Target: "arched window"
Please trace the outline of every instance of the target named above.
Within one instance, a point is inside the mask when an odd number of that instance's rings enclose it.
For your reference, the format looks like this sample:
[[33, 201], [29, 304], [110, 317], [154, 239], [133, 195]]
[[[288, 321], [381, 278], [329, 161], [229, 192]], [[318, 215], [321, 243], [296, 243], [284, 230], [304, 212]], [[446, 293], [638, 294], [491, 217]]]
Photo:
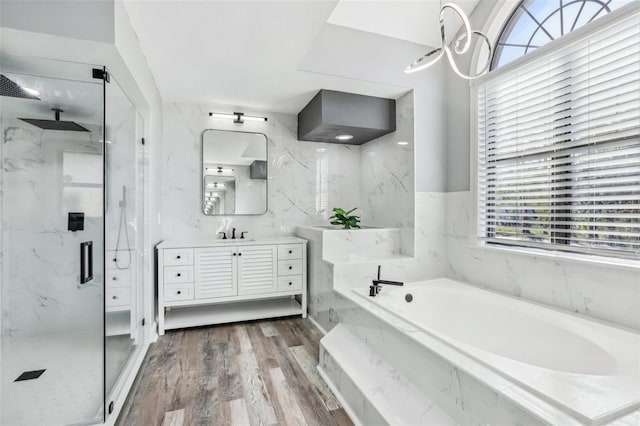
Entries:
[[539, 47], [568, 33], [624, 5], [632, 2], [634, 0], [523, 0], [510, 17], [499, 36], [492, 61], [491, 69], [495, 69], [534, 50]]

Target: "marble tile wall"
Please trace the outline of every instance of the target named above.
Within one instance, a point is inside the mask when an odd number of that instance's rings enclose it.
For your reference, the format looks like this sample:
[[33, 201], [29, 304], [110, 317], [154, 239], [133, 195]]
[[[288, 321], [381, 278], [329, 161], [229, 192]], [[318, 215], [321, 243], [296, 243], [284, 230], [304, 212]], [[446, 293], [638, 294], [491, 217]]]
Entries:
[[[238, 109], [223, 106], [165, 103], [164, 110], [162, 234], [164, 239], [215, 238], [219, 232], [228, 231], [233, 227], [250, 233], [255, 237], [292, 234], [298, 225], [327, 224], [333, 207], [351, 208], [358, 206], [363, 225], [400, 228], [400, 251], [413, 254], [414, 226], [413, 108], [413, 93], [411, 92], [397, 100], [397, 131], [360, 146], [297, 141], [297, 116], [285, 114], [255, 113], [269, 117], [266, 123], [247, 122], [241, 125], [207, 116], [210, 111], [226, 111]], [[266, 133], [269, 146], [268, 210], [265, 215], [249, 216], [204, 216], [200, 205], [201, 137], [205, 129], [235, 130]], [[408, 142], [400, 146], [396, 142]]]
[[[423, 333], [412, 326], [403, 326], [397, 319], [392, 321], [382, 319], [339, 294], [340, 303], [332, 315], [357, 338], [371, 349], [371, 358], [366, 362], [387, 362], [395, 369], [393, 377], [387, 378], [396, 382], [406, 382], [418, 389], [458, 424], [473, 425], [502, 425], [513, 424], [541, 426], [547, 424], [578, 425], [575, 421], [536, 398], [534, 403], [529, 394], [493, 373], [486, 376], [470, 367], [465, 360], [464, 369], [424, 345], [417, 336]], [[325, 374], [332, 379], [343, 399], [353, 401], [363, 398], [362, 391], [352, 384], [336, 380], [340, 375], [339, 366], [321, 359], [321, 364]], [[399, 403], [398, 410], [405, 409]], [[414, 391], [410, 396], [416, 396]]]
[[474, 198], [471, 191], [446, 193], [446, 276], [450, 278], [570, 311], [582, 315], [607, 321], [640, 330], [640, 270], [635, 269], [564, 260], [533, 255], [479, 248], [474, 235]]
[[[103, 301], [101, 272], [102, 268], [102, 145], [99, 141], [103, 136], [100, 128], [88, 125], [92, 132], [62, 132], [44, 131], [16, 119], [16, 114], [8, 101], [3, 101], [2, 122], [2, 228], [2, 337], [35, 335], [65, 330], [97, 329], [101, 326]], [[94, 242], [94, 279], [86, 284], [80, 284], [79, 243], [90, 240]], [[67, 232], [68, 211], [82, 211], [86, 213], [83, 231]], [[82, 160], [91, 160], [95, 157], [98, 161], [98, 169], [80, 167]], [[99, 182], [97, 187], [81, 187], [82, 182]]]
[[[360, 190], [359, 169], [360, 147], [356, 146], [297, 141], [297, 117], [293, 115], [244, 111], [248, 114], [265, 115], [269, 118], [266, 123], [249, 122], [239, 125], [227, 120], [210, 118], [207, 113], [237, 110], [231, 107], [174, 103], [164, 103], [164, 120], [162, 204], [162, 239], [190, 239], [216, 238], [219, 232], [228, 232], [234, 227], [241, 231], [248, 231], [251, 237], [263, 237], [293, 234], [297, 225], [326, 224], [332, 207], [352, 205], [359, 198]], [[205, 216], [202, 212], [200, 190], [201, 168], [201, 136], [205, 129], [234, 130], [265, 133], [268, 138], [268, 210], [266, 214], [255, 216]]]
[[360, 153], [360, 173], [361, 189], [360, 204], [363, 223], [370, 226], [398, 228], [400, 232], [400, 249], [403, 254], [412, 255], [414, 251], [415, 205], [414, 201], [415, 187], [414, 152], [414, 100], [413, 91], [396, 100], [396, 131], [362, 145]]

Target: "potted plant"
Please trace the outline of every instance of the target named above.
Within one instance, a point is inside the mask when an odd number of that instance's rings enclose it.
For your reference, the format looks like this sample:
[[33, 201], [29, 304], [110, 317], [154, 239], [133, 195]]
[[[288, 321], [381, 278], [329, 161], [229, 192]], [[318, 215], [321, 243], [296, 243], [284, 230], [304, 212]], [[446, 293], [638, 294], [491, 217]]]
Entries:
[[349, 215], [357, 209], [357, 207], [347, 211], [340, 208], [333, 208], [334, 215], [329, 218], [332, 225], [342, 225], [344, 229], [359, 228], [360, 217], [355, 215]]

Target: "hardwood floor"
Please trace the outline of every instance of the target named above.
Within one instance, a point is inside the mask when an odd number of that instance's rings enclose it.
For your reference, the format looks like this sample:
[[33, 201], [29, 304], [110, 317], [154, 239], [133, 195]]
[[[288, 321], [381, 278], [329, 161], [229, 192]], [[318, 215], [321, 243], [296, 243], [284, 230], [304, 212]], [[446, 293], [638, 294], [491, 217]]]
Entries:
[[344, 410], [316, 371], [320, 333], [307, 319], [289, 318], [170, 331], [151, 346], [116, 425], [151, 425], [174, 426], [209, 425], [353, 425]]

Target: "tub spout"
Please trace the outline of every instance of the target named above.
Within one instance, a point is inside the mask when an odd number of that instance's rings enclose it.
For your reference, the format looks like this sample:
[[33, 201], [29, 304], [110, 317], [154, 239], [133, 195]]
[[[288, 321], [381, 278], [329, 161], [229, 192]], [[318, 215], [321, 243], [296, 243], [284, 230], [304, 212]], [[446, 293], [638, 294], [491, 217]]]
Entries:
[[381, 265], [378, 265], [378, 272], [377, 279], [373, 280], [372, 284], [369, 288], [370, 292], [369, 291], [369, 296], [374, 297], [379, 293], [381, 289], [381, 285], [386, 285], [403, 286], [405, 283], [398, 281], [384, 280], [380, 279], [381, 269]]

